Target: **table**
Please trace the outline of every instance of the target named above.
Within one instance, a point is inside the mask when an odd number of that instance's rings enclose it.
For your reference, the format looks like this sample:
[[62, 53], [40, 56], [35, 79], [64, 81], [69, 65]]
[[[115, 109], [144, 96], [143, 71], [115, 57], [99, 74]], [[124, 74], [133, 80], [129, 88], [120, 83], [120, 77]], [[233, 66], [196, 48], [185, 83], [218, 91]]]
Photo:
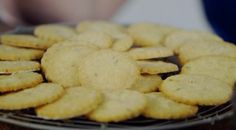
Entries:
[[[208, 124], [197, 126], [195, 126], [190, 128], [182, 129], [185, 130], [191, 130], [189, 129], [194, 130], [232, 130], [232, 124], [233, 124], [231, 120], [233, 119], [228, 118], [230, 119], [227, 119], [217, 122], [214, 124]], [[10, 124], [0, 122], [0, 130], [32, 130], [34, 129], [25, 128], [17, 126]], [[5, 31], [10, 30], [10, 28], [4, 25], [0, 24], [0, 33]]]

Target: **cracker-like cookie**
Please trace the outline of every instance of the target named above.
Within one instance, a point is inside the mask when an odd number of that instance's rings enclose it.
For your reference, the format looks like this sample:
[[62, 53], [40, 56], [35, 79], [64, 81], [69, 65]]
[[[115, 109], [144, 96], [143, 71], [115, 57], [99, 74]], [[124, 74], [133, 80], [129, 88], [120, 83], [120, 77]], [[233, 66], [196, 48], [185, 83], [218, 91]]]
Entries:
[[51, 44], [45, 41], [33, 36], [34, 35], [18, 34], [6, 34], [1, 36], [1, 43], [3, 44], [10, 45], [18, 47], [32, 48], [37, 49], [46, 49], [51, 46]]
[[129, 51], [128, 52], [129, 55], [134, 59], [139, 60], [148, 59], [159, 58], [168, 57], [173, 55], [173, 51], [165, 47], [145, 47], [143, 48], [134, 48]]
[[94, 53], [86, 57], [83, 61], [80, 66], [79, 77], [82, 86], [91, 87], [98, 89], [122, 89], [131, 87], [134, 82], [135, 82], [139, 75], [139, 70], [137, 65], [135, 61], [130, 58], [124, 53], [111, 50], [107, 49], [108, 50], [101, 50]]
[[82, 60], [83, 59], [88, 55], [96, 51], [96, 48], [93, 48], [85, 46], [81, 46], [77, 44], [70, 44], [64, 43], [66, 44], [56, 44], [51, 47], [47, 51], [44, 55], [41, 61], [43, 71], [47, 80], [63, 85], [64, 87], [75, 86], [80, 85], [79, 78], [79, 67]]
[[176, 102], [166, 97], [160, 92], [155, 92], [151, 93], [145, 94], [147, 101], [147, 106], [143, 113], [144, 116], [147, 117], [155, 119], [181, 119], [185, 118], [190, 117], [196, 114], [198, 110], [198, 107], [196, 106], [188, 105], [181, 103]]
[[162, 83], [160, 89], [161, 92], [171, 99], [175, 100], [175, 101], [191, 105], [201, 105], [205, 106], [212, 105], [219, 105], [225, 103], [230, 100], [233, 90], [231, 86], [230, 86], [226, 83], [211, 77], [202, 75], [192, 75], [180, 74], [182, 75], [177, 75], [169, 77], [165, 80]]
[[209, 41], [207, 42], [216, 43], [224, 41], [221, 38], [214, 34], [208, 32], [194, 31], [180, 30], [178, 31], [173, 32], [168, 35], [163, 43], [165, 46], [171, 49], [176, 50], [182, 45], [187, 43], [198, 42], [204, 42]]
[[100, 122], [118, 122], [133, 118], [139, 116], [145, 108], [146, 106], [146, 100], [144, 95], [138, 92], [129, 90], [118, 90], [114, 91], [103, 91], [104, 96], [104, 100], [102, 104], [96, 109], [87, 115], [90, 118], [88, 119], [94, 120]]
[[225, 56], [232, 57], [236, 58], [236, 46], [232, 44], [226, 43], [217, 44], [213, 44], [209, 42], [202, 42], [196, 43], [192, 42], [192, 43], [185, 44], [179, 48], [177, 53], [179, 54], [179, 58], [182, 64], [184, 64], [191, 60], [204, 56]]
[[204, 75], [216, 78], [223, 81], [227, 83], [231, 86], [233, 87], [235, 82], [236, 82], [236, 59], [234, 58], [218, 56], [209, 56], [205, 57], [202, 57], [195, 60], [193, 60], [189, 62], [182, 67], [181, 73], [186, 74], [197, 74]]
[[145, 76], [141, 75], [136, 81], [131, 88], [128, 89], [132, 90], [139, 91], [139, 92], [146, 93], [157, 91], [159, 89], [160, 85], [162, 82], [162, 80], [160, 76], [156, 75], [149, 75]]
[[124, 27], [118, 24], [112, 23], [113, 22], [101, 21], [83, 21], [85, 22], [81, 22], [77, 25], [76, 30], [81, 33], [82, 32], [89, 31], [93, 31], [102, 32], [107, 34], [113, 37], [114, 38], [118, 35], [116, 34], [125, 33], [126, 33], [126, 31]]
[[[87, 114], [98, 107], [98, 106], [103, 100], [103, 95], [99, 92], [95, 90], [86, 88], [87, 87], [70, 87], [72, 88], [67, 88], [65, 91], [65, 93], [61, 98], [54, 102], [40, 107], [36, 109], [37, 116], [46, 119], [54, 119], [52, 120], [59, 119], [66, 119], [81, 116]], [[69, 111], [68, 109], [69, 107]]]
[[114, 43], [113, 44], [112, 49], [118, 51], [125, 51], [129, 50], [132, 46], [133, 44], [133, 40], [129, 35], [125, 34], [120, 34], [118, 35], [117, 35]]
[[68, 40], [75, 43], [79, 45], [84, 45], [95, 46], [99, 48], [110, 48], [112, 44], [113, 40], [111, 36], [107, 35], [106, 33], [90, 31], [86, 31], [88, 32], [84, 32]]
[[151, 74], [157, 74], [164, 73], [175, 72], [179, 70], [177, 65], [173, 64], [174, 63], [169, 63], [161, 61], [137, 61], [137, 65], [138, 64], [140, 68], [140, 72], [142, 73]]
[[173, 31], [177, 30], [176, 29], [172, 27], [166, 26], [161, 26], [157, 24], [151, 23], [139, 23], [131, 25], [128, 29], [129, 34], [131, 35], [134, 40], [134, 44], [140, 46], [154, 46], [158, 45], [162, 43], [166, 35]]
[[0, 78], [0, 92], [6, 92], [19, 90], [27, 88], [33, 87], [41, 83], [42, 81], [43, 83], [43, 78], [41, 74], [36, 73], [32, 72], [21, 72], [23, 73], [18, 73], [3, 77], [4, 78]]
[[34, 61], [0, 61], [0, 74], [9, 74], [13, 73], [22, 72], [37, 71], [40, 70], [40, 64], [38, 62]]
[[63, 25], [53, 24], [47, 24], [45, 25], [41, 25], [36, 27], [34, 31], [34, 34], [38, 37], [47, 41], [51, 43], [51, 44], [63, 41], [68, 39], [72, 37], [77, 35], [75, 31], [71, 28], [67, 26]]
[[36, 86], [36, 87], [25, 89], [21, 91], [10, 93], [3, 95], [0, 96], [0, 109], [3, 110], [17, 110], [35, 107], [40, 106], [45, 104], [50, 103], [56, 100], [61, 97], [64, 93], [64, 88], [59, 85], [51, 83], [43, 83]]
[[10, 46], [4, 45], [0, 45], [0, 60], [9, 60], [13, 61], [16, 60], [35, 60], [40, 59], [43, 55], [44, 51], [40, 50], [32, 49], [21, 48]]

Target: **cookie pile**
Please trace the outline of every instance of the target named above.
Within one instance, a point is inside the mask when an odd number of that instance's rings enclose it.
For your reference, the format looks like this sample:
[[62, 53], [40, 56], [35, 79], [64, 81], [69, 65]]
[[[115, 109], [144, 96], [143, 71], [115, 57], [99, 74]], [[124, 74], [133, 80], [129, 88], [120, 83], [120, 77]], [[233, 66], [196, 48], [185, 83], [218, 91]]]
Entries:
[[[236, 80], [236, 46], [226, 42], [217, 36], [213, 34], [205, 32], [184, 30], [173, 27], [149, 23], [138, 23], [125, 27], [121, 25], [109, 22], [101, 21], [85, 21], [78, 24], [75, 28], [63, 25], [52, 24], [36, 26], [33, 35], [23, 34], [5, 34], [1, 36], [0, 53], [0, 110], [18, 110], [30, 108], [34, 108], [38, 117], [45, 119], [56, 120], [67, 119], [82, 116], [98, 122], [120, 122], [140, 116], [156, 119], [182, 119], [193, 116], [198, 112], [198, 108], [202, 106], [211, 106], [224, 104], [230, 100], [233, 89], [233, 85]], [[177, 57], [181, 64], [171, 61], [170, 57]], [[162, 74], [170, 76], [164, 78]]]

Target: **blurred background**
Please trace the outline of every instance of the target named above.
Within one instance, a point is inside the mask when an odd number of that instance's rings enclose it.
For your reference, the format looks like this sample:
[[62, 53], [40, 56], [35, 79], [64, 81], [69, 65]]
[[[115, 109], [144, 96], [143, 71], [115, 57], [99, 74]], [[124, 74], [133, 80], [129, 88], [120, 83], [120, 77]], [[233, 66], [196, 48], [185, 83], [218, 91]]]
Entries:
[[58, 22], [69, 23], [75, 24], [83, 20], [110, 20], [115, 22], [127, 24], [137, 22], [144, 22], [142, 21], [171, 25], [182, 28], [191, 29], [195, 29], [205, 31], [213, 31], [228, 41], [236, 42], [236, 0], [0, 0], [0, 19], [1, 23], [11, 27], [22, 25], [33, 25]]

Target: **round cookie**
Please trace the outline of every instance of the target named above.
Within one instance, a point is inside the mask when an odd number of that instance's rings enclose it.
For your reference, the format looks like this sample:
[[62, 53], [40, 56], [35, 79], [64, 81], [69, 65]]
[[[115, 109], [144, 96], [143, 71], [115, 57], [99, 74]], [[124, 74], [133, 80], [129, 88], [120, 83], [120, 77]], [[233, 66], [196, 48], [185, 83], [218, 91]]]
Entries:
[[94, 53], [90, 55], [84, 59], [80, 66], [79, 77], [82, 86], [88, 87], [92, 87], [98, 89], [121, 89], [130, 88], [134, 82], [135, 82], [139, 75], [139, 70], [137, 65], [136, 62], [123, 53], [114, 51], [108, 49], [106, 50], [101, 50]]
[[186, 44], [193, 42], [206, 42], [206, 41], [214, 43], [222, 42], [223, 40], [221, 38], [214, 34], [208, 32], [194, 31], [181, 30], [173, 32], [166, 36], [165, 41], [164, 40], [163, 45], [169, 48], [174, 50], [175, 51], [182, 45], [188, 43]]
[[175, 72], [179, 70], [178, 66], [172, 63], [169, 63], [161, 61], [137, 61], [137, 65], [138, 64], [140, 68], [140, 72], [142, 73], [151, 74], [159, 74], [164, 73]]
[[61, 97], [64, 93], [63, 87], [62, 87], [59, 85], [51, 83], [43, 83], [31, 88], [25, 89], [21, 91], [10, 93], [5, 94], [0, 96], [0, 109], [3, 110], [18, 110], [25, 109], [29, 108], [36, 107], [49, 103], [54, 101]]
[[0, 61], [0, 74], [8, 74], [20, 72], [26, 72], [35, 71], [39, 71], [40, 69], [40, 64], [38, 62], [34, 61]]
[[154, 46], [158, 45], [162, 43], [166, 35], [170, 33], [171, 32], [176, 30], [177, 29], [169, 26], [162, 26], [157, 24], [151, 23], [137, 23], [132, 25], [128, 28], [128, 31], [131, 36], [134, 40], [134, 44], [138, 46]]
[[168, 57], [174, 55], [173, 51], [165, 47], [144, 47], [142, 48], [134, 48], [128, 51], [128, 53], [133, 59], [138, 60], [151, 59], [155, 58], [159, 58]]
[[106, 33], [90, 31], [85, 32], [79, 34], [79, 35], [74, 37], [68, 40], [70, 41], [78, 44], [79, 45], [84, 45], [95, 46], [99, 48], [110, 48], [112, 44], [113, 40], [111, 36], [107, 35]]
[[94, 120], [100, 122], [118, 122], [133, 118], [139, 116], [145, 108], [146, 106], [146, 100], [143, 94], [140, 93], [135, 91], [127, 90], [118, 90], [114, 91], [103, 91], [104, 96], [104, 100], [102, 104], [96, 109], [87, 115], [89, 119]]
[[233, 91], [232, 87], [227, 84], [226, 83], [211, 77], [202, 75], [190, 75], [180, 74], [182, 75], [177, 75], [169, 77], [165, 80], [163, 81], [161, 85], [160, 90], [165, 95], [171, 99], [175, 100], [175, 101], [191, 105], [200, 105], [204, 106], [213, 105], [219, 105], [225, 103], [230, 100]]
[[40, 39], [32, 35], [22, 34], [4, 34], [6, 35], [1, 35], [1, 43], [3, 44], [10, 45], [18, 47], [32, 48], [37, 49], [46, 49], [52, 45], [46, 41]]
[[80, 85], [79, 78], [79, 70], [81, 61], [88, 55], [96, 51], [96, 48], [93, 48], [85, 46], [80, 46], [76, 44], [68, 44], [64, 43], [66, 44], [58, 44], [54, 45], [50, 48], [47, 51], [44, 55], [41, 61], [43, 71], [47, 79], [47, 80], [60, 84], [65, 87], [75, 86]]
[[143, 113], [144, 116], [149, 118], [158, 119], [183, 119], [189, 117], [190, 117], [196, 114], [198, 110], [198, 107], [196, 106], [188, 105], [181, 103], [179, 103], [169, 99], [166, 97], [160, 92], [155, 92], [151, 93], [145, 94], [147, 101], [147, 106]]
[[[70, 87], [72, 88], [67, 88], [65, 91], [65, 93], [61, 98], [54, 102], [37, 108], [36, 110], [37, 116], [46, 119], [51, 119], [55, 120], [60, 119], [66, 119], [81, 116], [87, 114], [98, 107], [98, 106], [103, 100], [103, 95], [99, 92], [95, 90], [86, 88], [84, 87]], [[68, 109], [69, 107], [69, 111]]]
[[21, 60], [37, 60], [41, 58], [43, 56], [44, 52], [45, 51], [33, 49], [20, 48], [11, 46], [4, 45], [0, 45], [0, 60], [8, 60], [12, 61]]
[[133, 44], [133, 40], [129, 35], [125, 34], [120, 34], [118, 35], [117, 35], [114, 43], [113, 44], [112, 49], [118, 51], [125, 51], [129, 50], [132, 46]]
[[193, 60], [189, 62], [182, 67], [181, 73], [186, 74], [197, 74], [209, 76], [223, 81], [227, 83], [231, 86], [233, 87], [235, 82], [236, 82], [236, 59], [234, 58], [218, 56], [208, 56], [206, 57], [202, 57], [195, 60]]
[[217, 44], [213, 44], [210, 42], [194, 42], [186, 44], [185, 44], [179, 48], [177, 53], [180, 60], [182, 64], [184, 64], [194, 59], [205, 56], [225, 56], [232, 57], [236, 58], [236, 46], [232, 44], [226, 43]]
[[74, 29], [73, 29], [69, 27], [64, 25], [52, 24], [44, 24], [46, 25], [41, 25], [36, 27], [34, 31], [34, 35], [35, 35], [40, 38], [45, 40], [52, 44], [66, 40], [72, 37], [77, 35]]
[[146, 76], [140, 75], [138, 79], [136, 81], [131, 88], [128, 89], [132, 90], [139, 91], [139, 92], [146, 93], [157, 91], [159, 89], [160, 85], [162, 82], [162, 80], [160, 76], [156, 75], [148, 75]]
[[15, 91], [27, 88], [33, 87], [37, 85], [42, 82], [43, 82], [43, 78], [41, 74], [36, 73], [32, 72], [25, 72], [21, 73], [18, 73], [7, 76], [3, 77], [5, 78], [0, 78], [0, 92], [4, 92]]

